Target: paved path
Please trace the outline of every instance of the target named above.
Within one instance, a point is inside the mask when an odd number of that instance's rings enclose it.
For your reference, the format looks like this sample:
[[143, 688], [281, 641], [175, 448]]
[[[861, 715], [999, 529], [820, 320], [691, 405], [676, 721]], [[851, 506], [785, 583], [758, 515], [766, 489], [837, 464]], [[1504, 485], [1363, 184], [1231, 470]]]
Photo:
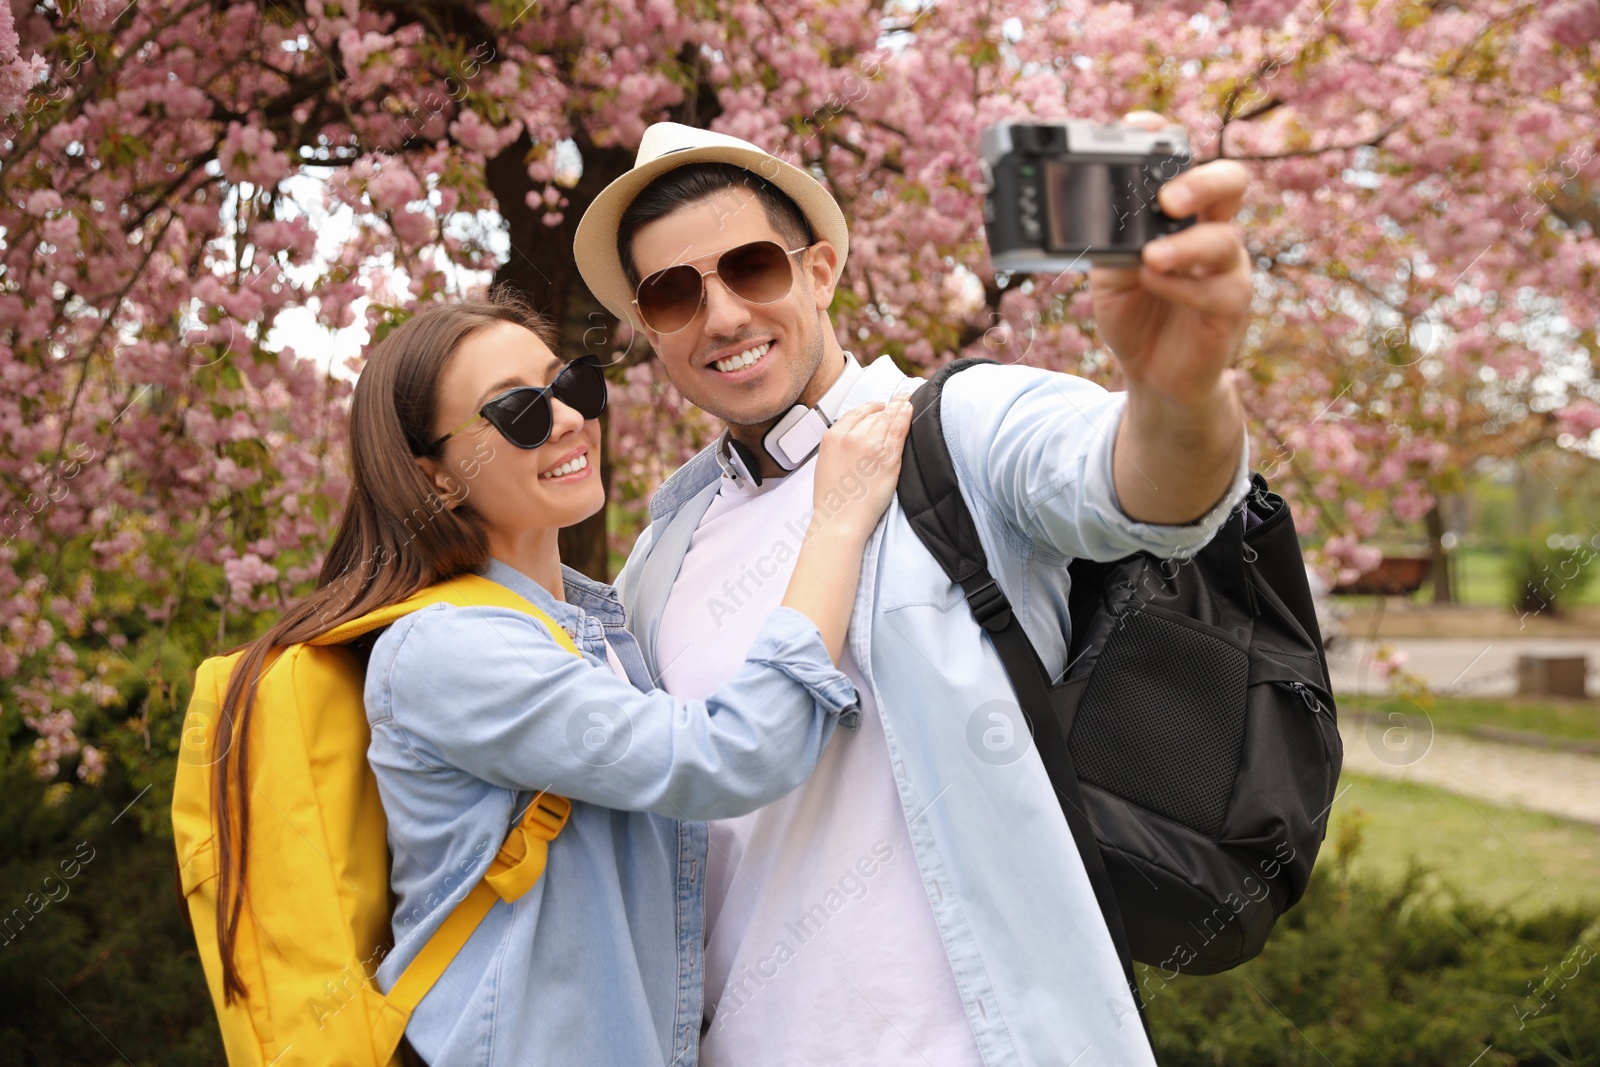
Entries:
[[[1421, 675], [1436, 694], [1503, 696], [1516, 692], [1516, 665], [1519, 654], [1585, 655], [1588, 659], [1588, 688], [1591, 695], [1600, 696], [1600, 637], [1590, 638], [1485, 638], [1481, 639], [1391, 638], [1383, 642], [1408, 654], [1404, 669]], [[1350, 638], [1341, 643], [1330, 657], [1329, 665], [1335, 693], [1382, 694], [1388, 691], [1387, 683], [1370, 666], [1374, 643], [1363, 639]]]
[[1448, 732], [1433, 733], [1426, 723], [1377, 717], [1364, 719], [1346, 715], [1340, 719], [1345, 771], [1375, 777], [1412, 781], [1442, 788], [1499, 805], [1524, 808], [1600, 825], [1600, 757], [1483, 740]]
[[[1370, 776], [1411, 781], [1449, 789], [1473, 799], [1548, 813], [1600, 825], [1600, 757], [1480, 739], [1450, 732], [1434, 733], [1426, 722], [1348, 716], [1341, 719], [1346, 771]], [[1516, 657], [1525, 654], [1587, 655], [1589, 662], [1589, 692], [1600, 697], [1600, 637], [1581, 639], [1496, 638], [1487, 639], [1392, 638], [1384, 642], [1408, 654], [1405, 669], [1423, 677], [1435, 693], [1468, 696], [1505, 696], [1516, 692]], [[1374, 642], [1348, 638], [1328, 661], [1336, 694], [1385, 694], [1389, 688], [1370, 666]]]

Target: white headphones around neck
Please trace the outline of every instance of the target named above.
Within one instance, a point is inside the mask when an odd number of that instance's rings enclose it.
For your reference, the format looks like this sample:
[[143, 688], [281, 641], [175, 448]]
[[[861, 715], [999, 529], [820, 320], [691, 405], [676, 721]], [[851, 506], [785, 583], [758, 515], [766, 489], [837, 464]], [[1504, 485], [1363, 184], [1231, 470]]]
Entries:
[[[797, 403], [778, 420], [762, 438], [762, 450], [785, 472], [793, 471], [806, 463], [818, 451], [823, 435], [832, 423], [818, 408]], [[725, 430], [716, 449], [717, 459], [724, 472], [737, 483], [760, 486], [762, 482], [758, 457], [750, 447], [732, 437], [730, 432]]]

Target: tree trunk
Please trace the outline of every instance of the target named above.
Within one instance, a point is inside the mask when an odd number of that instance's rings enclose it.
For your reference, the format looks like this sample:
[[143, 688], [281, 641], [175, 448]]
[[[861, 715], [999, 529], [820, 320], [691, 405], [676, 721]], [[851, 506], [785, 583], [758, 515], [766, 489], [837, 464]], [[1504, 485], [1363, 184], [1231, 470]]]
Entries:
[[1454, 600], [1450, 569], [1451, 554], [1443, 546], [1444, 524], [1442, 510], [1442, 500], [1436, 496], [1435, 504], [1426, 515], [1425, 521], [1432, 560], [1433, 604], [1453, 604]]

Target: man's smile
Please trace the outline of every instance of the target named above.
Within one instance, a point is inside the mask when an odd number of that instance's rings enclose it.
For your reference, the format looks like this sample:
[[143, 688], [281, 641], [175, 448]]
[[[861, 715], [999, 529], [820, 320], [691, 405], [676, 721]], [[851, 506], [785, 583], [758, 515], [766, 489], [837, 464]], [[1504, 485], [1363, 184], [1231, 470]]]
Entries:
[[765, 357], [775, 342], [767, 341], [713, 361], [708, 365], [720, 373], [733, 373], [753, 366]]

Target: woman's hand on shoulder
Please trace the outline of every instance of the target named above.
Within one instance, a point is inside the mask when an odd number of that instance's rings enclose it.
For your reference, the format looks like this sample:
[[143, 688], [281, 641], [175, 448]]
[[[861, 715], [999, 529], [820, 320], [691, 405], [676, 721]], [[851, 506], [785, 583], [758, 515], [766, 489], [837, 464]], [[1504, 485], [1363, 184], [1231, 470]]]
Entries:
[[904, 443], [909, 430], [912, 408], [908, 395], [895, 396], [887, 405], [877, 402], [860, 405], [843, 414], [823, 436], [817, 461], [810, 535], [826, 531], [863, 544], [876, 527], [894, 494], [899, 474]]

